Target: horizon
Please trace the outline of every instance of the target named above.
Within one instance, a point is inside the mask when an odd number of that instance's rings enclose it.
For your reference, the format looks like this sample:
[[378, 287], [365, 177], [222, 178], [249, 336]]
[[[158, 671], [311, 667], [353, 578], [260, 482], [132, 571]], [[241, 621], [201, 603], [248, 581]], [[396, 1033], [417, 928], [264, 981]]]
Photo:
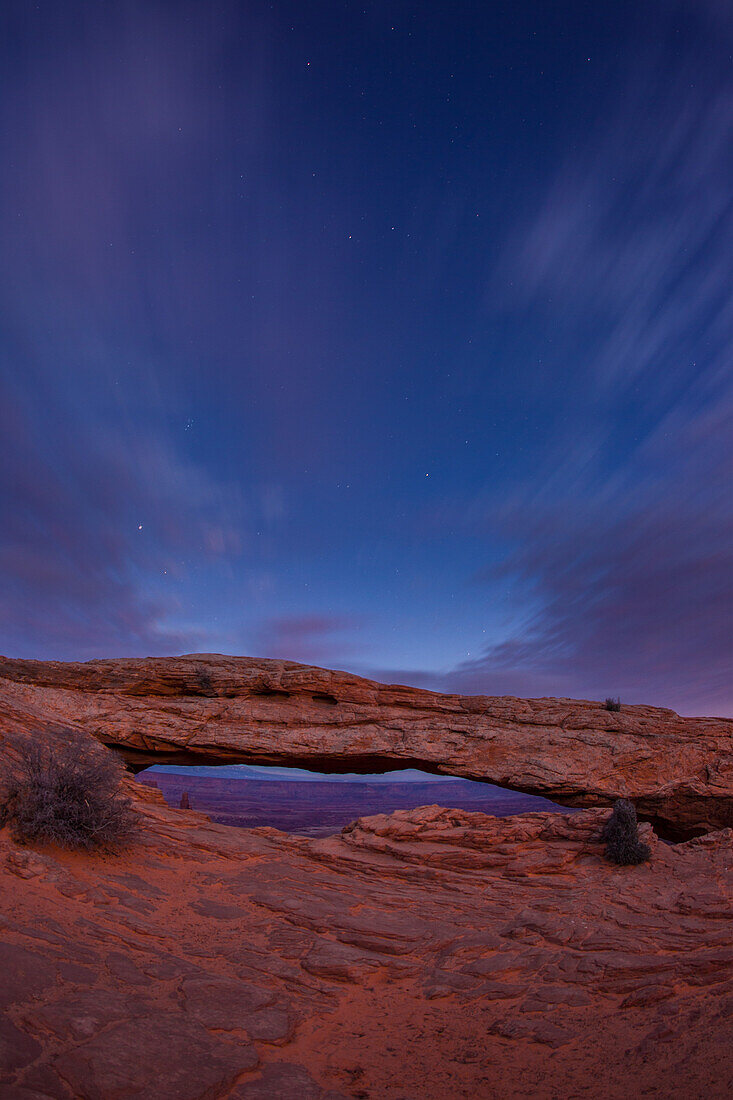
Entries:
[[604, 699], [669, 708], [683, 715], [733, 717], [733, 214], [730, 203], [730, 137], [733, 130], [733, 8], [714, 0], [625, 0], [596, 8], [578, 0], [411, 5], [236, 5], [227, 0], [133, 0], [125, 6], [9, 0], [1, 14], [0, 110], [7, 148], [0, 169], [0, 223], [5, 244], [0, 274], [0, 650], [25, 659], [83, 660], [197, 651], [250, 652], [441, 692], [529, 698]]
[[[147, 774], [157, 772], [181, 774], [189, 774], [218, 778], [276, 780], [303, 782], [319, 781], [323, 782], [379, 784], [393, 782], [413, 783], [451, 780], [461, 782], [473, 782], [462, 777], [449, 775], [438, 775], [408, 768], [382, 773], [329, 773], [314, 771], [307, 769], [242, 764], [238, 765], [153, 765], [138, 774]], [[495, 788], [496, 784], [483, 784]]]

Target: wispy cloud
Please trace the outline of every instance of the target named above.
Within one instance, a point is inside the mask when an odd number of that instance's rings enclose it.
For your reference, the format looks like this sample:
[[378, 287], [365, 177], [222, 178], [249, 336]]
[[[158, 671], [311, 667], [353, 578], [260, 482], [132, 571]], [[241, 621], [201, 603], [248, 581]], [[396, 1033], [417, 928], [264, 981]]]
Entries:
[[342, 666], [347, 657], [350, 661], [359, 648], [355, 638], [362, 623], [360, 617], [312, 614], [293, 616], [277, 617], [264, 621], [255, 635], [254, 644], [257, 655], [295, 660], [307, 663]]
[[6, 385], [0, 403], [0, 461], [6, 476], [0, 482], [0, 511], [4, 517], [0, 549], [0, 617], [3, 646], [17, 653], [76, 656], [131, 652], [157, 652], [195, 648], [198, 632], [182, 634], [169, 626], [179, 609], [178, 583], [194, 564], [224, 562], [240, 554], [242, 532], [247, 529], [247, 515], [239, 490], [213, 481], [202, 469], [176, 452], [164, 438], [101, 429], [81, 418], [67, 418], [56, 424], [53, 410], [31, 400], [23, 388]]
[[446, 682], [455, 689], [491, 692], [604, 696], [608, 693], [695, 710], [733, 708], [733, 298], [733, 200], [730, 189], [733, 83], [713, 64], [708, 75], [693, 71], [683, 59], [675, 69], [664, 53], [646, 61], [621, 92], [622, 110], [599, 125], [594, 141], [561, 168], [535, 216], [512, 233], [502, 270], [501, 308], [540, 319], [554, 341], [557, 359], [568, 358], [556, 381], [567, 381], [568, 405], [533, 479], [505, 495], [490, 492], [465, 508], [464, 523], [511, 546], [502, 568], [488, 570], [480, 580], [489, 590], [510, 578], [533, 611], [509, 639], [451, 673]]

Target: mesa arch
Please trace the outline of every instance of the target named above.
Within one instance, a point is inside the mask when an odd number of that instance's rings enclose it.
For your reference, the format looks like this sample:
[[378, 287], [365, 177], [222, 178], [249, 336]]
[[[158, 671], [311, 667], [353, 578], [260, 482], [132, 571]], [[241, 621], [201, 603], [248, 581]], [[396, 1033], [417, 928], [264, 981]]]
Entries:
[[97, 660], [85, 663], [46, 662], [0, 658], [0, 735], [68, 730], [88, 733], [120, 752], [134, 772], [156, 763], [252, 763], [307, 767], [326, 772], [377, 772], [409, 767], [498, 784], [574, 807], [608, 805], [619, 796], [632, 798], [640, 814], [669, 836], [682, 838], [733, 825], [733, 719], [680, 717], [668, 709], [625, 705], [619, 713], [608, 712], [600, 702], [548, 698], [540, 699], [451, 695], [380, 683], [345, 673], [284, 661], [202, 654], [183, 657]]

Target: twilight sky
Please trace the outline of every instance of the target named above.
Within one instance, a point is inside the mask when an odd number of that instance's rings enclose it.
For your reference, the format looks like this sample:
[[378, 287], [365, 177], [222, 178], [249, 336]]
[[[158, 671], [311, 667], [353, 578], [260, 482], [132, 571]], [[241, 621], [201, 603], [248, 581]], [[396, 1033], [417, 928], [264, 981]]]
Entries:
[[673, 707], [683, 713], [733, 714], [733, 8], [727, 0], [389, 2], [291, 2], [6, 0], [0, 20], [0, 653], [64, 659], [203, 651], [285, 657], [439, 689], [493, 694], [607, 696]]

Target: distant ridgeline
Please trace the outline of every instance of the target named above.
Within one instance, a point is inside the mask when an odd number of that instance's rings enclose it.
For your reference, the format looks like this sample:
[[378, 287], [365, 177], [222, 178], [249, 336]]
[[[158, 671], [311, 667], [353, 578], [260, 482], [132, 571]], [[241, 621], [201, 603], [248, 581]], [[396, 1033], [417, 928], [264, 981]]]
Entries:
[[537, 811], [572, 812], [548, 800], [473, 781], [433, 776], [410, 769], [407, 781], [400, 771], [377, 777], [321, 776], [315, 773], [299, 772], [291, 779], [287, 769], [271, 769], [272, 776], [264, 779], [269, 769], [195, 766], [155, 768], [138, 774], [137, 781], [157, 787], [171, 806], [202, 811], [218, 823], [242, 827], [272, 826], [281, 830], [308, 836], [328, 835], [339, 831], [355, 819], [433, 804], [501, 816]]

